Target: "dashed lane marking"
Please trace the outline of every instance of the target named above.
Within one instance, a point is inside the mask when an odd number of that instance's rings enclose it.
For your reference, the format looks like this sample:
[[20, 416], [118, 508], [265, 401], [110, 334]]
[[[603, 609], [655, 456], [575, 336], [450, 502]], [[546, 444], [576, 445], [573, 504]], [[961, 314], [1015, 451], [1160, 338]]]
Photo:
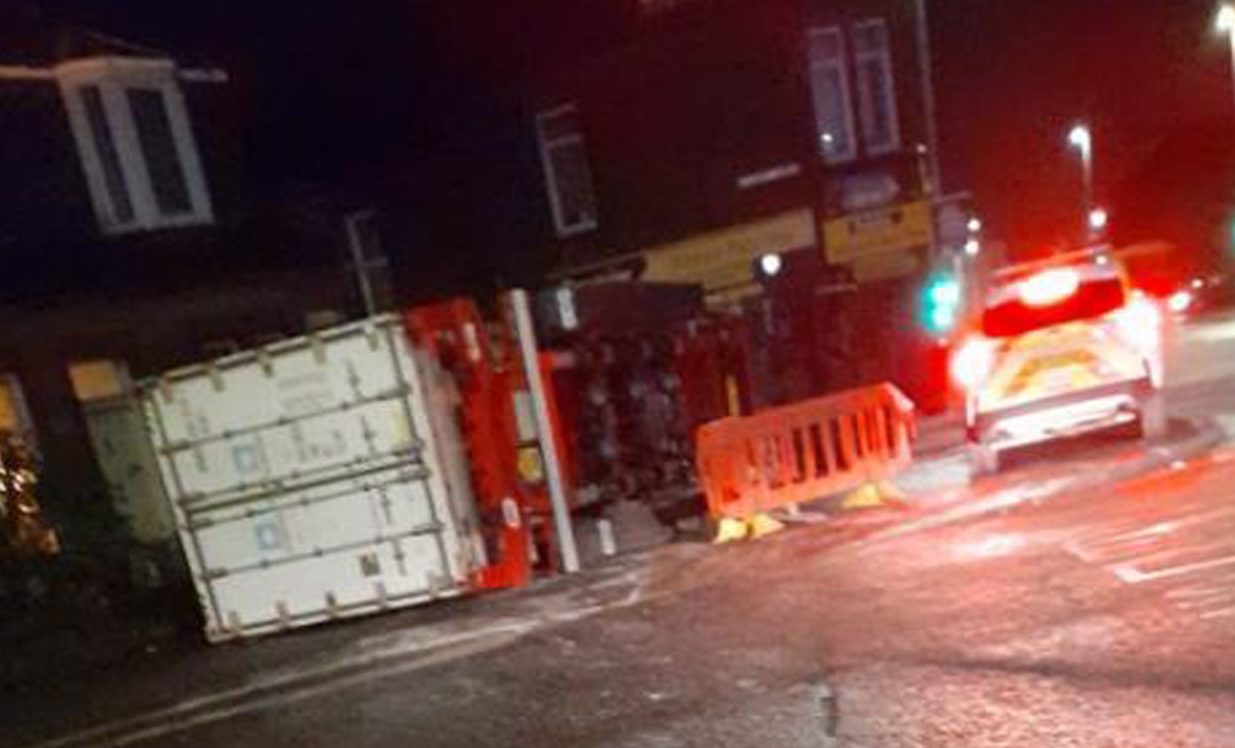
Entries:
[[1235, 606], [1228, 606], [1223, 608], [1204, 611], [1199, 614], [1199, 617], [1203, 620], [1211, 620], [1217, 618], [1222, 618], [1231, 616], [1235, 616]]
[[1150, 526], [1134, 525], [1127, 521], [1118, 522], [1082, 534], [1064, 545], [1064, 551], [1087, 564], [1106, 565], [1118, 560], [1134, 557], [1139, 550], [1138, 546], [1150, 546], [1162, 542], [1167, 536], [1178, 535], [1180, 531], [1209, 526], [1214, 522], [1235, 516], [1235, 506], [1202, 513], [1190, 512], [1162, 518]]
[[1235, 573], [1227, 573], [1213, 575], [1201, 581], [1185, 586], [1174, 588], [1167, 591], [1166, 595], [1169, 599], [1181, 601], [1219, 597], [1227, 594], [1235, 596]]
[[1122, 584], [1178, 583], [1163, 594], [1176, 609], [1204, 620], [1235, 616], [1235, 545], [1228, 541], [1201, 542], [1199, 538], [1187, 538], [1196, 528], [1212, 528], [1214, 523], [1235, 516], [1235, 508], [1225, 507], [1213, 511], [1160, 518], [1154, 523], [1139, 527], [1130, 526], [1127, 521], [1114, 522], [1085, 532], [1062, 546], [1065, 552], [1088, 565], [1106, 569]]
[[1128, 584], [1138, 584], [1172, 578], [1216, 568], [1235, 565], [1235, 554], [1223, 557], [1147, 572], [1137, 568], [1134, 561], [1111, 565], [1106, 567], [1122, 581]]

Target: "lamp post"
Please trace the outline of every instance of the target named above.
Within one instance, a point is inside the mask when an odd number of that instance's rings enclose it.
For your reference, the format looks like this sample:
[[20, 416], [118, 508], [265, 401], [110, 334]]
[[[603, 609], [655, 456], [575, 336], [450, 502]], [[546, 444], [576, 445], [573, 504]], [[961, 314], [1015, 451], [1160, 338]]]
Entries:
[[1227, 36], [1230, 44], [1232, 75], [1232, 81], [1235, 86], [1235, 5], [1224, 3], [1218, 10], [1215, 20], [1215, 27], [1218, 32]]
[[1068, 134], [1068, 144], [1079, 152], [1082, 164], [1082, 215], [1083, 236], [1088, 240], [1092, 234], [1090, 218], [1093, 207], [1093, 144], [1091, 130], [1085, 124], [1077, 124], [1072, 127]]

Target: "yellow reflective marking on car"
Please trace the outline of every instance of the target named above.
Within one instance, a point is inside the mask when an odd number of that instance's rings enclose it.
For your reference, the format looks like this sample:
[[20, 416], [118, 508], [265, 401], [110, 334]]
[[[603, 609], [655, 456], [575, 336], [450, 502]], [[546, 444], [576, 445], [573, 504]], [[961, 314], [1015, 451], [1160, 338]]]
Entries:
[[[1087, 350], [1076, 350], [1067, 353], [1033, 359], [1023, 366], [1009, 384], [1003, 388], [1002, 396], [1013, 397], [1031, 391], [1044, 391], [1050, 393], [1088, 385], [1097, 382], [1099, 378], [1095, 369], [1098, 359], [1093, 353]], [[1061, 384], [1057, 381], [1066, 375], [1069, 381]]]

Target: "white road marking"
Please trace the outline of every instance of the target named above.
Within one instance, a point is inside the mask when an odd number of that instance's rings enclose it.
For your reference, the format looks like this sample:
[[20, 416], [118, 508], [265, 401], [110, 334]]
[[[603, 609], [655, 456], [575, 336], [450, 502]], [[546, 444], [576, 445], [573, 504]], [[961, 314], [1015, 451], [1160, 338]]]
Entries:
[[1181, 598], [1173, 598], [1175, 605], [1182, 610], [1205, 610], [1217, 606], [1222, 607], [1228, 604], [1235, 604], [1235, 589], [1228, 589], [1219, 591], [1213, 590], [1207, 595], [1197, 595]]
[[1225, 507], [1202, 513], [1191, 512], [1164, 519], [1152, 525], [1133, 528], [1127, 521], [1110, 526], [1108, 530], [1084, 533], [1064, 546], [1065, 551], [1086, 563], [1100, 565], [1111, 562], [1124, 555], [1118, 552], [1119, 546], [1143, 543], [1155, 543], [1165, 537], [1193, 527], [1210, 525], [1216, 521], [1235, 516], [1235, 507]]
[[1175, 607], [1182, 611], [1191, 612], [1202, 612], [1216, 608], [1226, 607], [1228, 603], [1235, 604], [1235, 599], [1231, 595], [1224, 598], [1189, 599], [1187, 600], [1175, 601]]
[[1203, 579], [1195, 581], [1167, 591], [1167, 597], [1173, 599], [1184, 599], [1215, 596], [1230, 590], [1235, 590], [1235, 572], [1221, 572], [1210, 575]]
[[1122, 581], [1128, 584], [1138, 584], [1170, 578], [1221, 567], [1235, 565], [1235, 555], [1223, 557], [1149, 572], [1142, 571], [1136, 567], [1134, 563], [1123, 563], [1112, 565], [1106, 567]]
[[1095, 565], [1102, 565], [1119, 558], [1134, 554], [1145, 546], [1159, 543], [1162, 539], [1161, 533], [1148, 533], [1148, 528], [1145, 530], [1116, 536], [1089, 543], [1072, 541], [1064, 545], [1066, 551], [1083, 562]]
[[1202, 620], [1208, 620], [1235, 615], [1235, 606], [1228, 606], [1228, 607], [1220, 609], [1202, 612], [1199, 616]]
[[[27, 746], [31, 748], [69, 748], [73, 746], [126, 746], [182, 732], [249, 713], [293, 703], [366, 682], [414, 671], [435, 663], [494, 649], [547, 626], [574, 622], [601, 612], [634, 606], [644, 600], [645, 575], [635, 570], [623, 576], [633, 584], [630, 592], [617, 602], [560, 610], [543, 610], [524, 619], [504, 618], [493, 624], [437, 636], [406, 636], [407, 632], [391, 641], [361, 654], [342, 657], [326, 665], [261, 679], [246, 685], [184, 700], [170, 706], [107, 722]], [[373, 647], [377, 642], [367, 639], [361, 646]]]

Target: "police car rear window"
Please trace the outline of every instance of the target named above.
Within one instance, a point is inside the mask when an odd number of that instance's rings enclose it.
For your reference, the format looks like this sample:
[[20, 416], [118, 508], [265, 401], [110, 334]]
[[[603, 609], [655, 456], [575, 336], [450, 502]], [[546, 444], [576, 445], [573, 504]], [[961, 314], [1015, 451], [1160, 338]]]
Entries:
[[982, 316], [983, 333], [988, 337], [1005, 338], [1065, 323], [1098, 318], [1123, 306], [1126, 300], [1124, 286], [1117, 276], [1082, 278], [1073, 291], [1050, 303], [1040, 304], [1029, 304], [1018, 290], [1023, 280], [1010, 285], [1000, 293], [992, 294]]

